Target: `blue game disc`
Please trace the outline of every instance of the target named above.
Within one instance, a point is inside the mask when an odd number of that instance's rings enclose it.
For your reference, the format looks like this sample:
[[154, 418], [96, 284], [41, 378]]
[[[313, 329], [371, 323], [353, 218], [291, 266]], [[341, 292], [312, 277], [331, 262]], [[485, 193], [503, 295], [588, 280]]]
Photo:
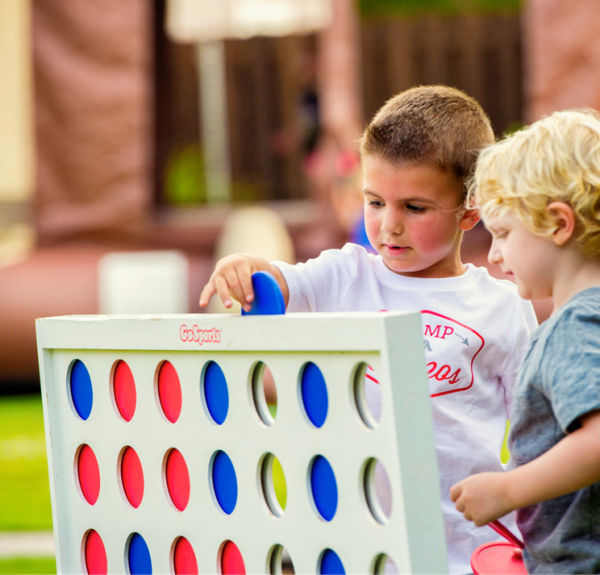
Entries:
[[203, 393], [207, 408], [213, 420], [219, 425], [223, 423], [227, 417], [229, 404], [228, 389], [226, 380], [222, 370], [216, 362], [210, 361], [206, 367], [204, 372], [203, 387]]
[[328, 411], [328, 395], [325, 381], [321, 371], [314, 363], [308, 362], [304, 367], [301, 378], [301, 393], [304, 409], [308, 418], [315, 427], [320, 428], [324, 423], [326, 419]]
[[152, 575], [152, 564], [149, 550], [147, 544], [144, 539], [139, 533], [135, 533], [131, 538], [129, 545], [128, 556], [129, 572], [133, 575]]
[[80, 360], [76, 360], [71, 368], [70, 381], [70, 388], [73, 405], [78, 415], [84, 420], [88, 419], [92, 410], [93, 400], [93, 392], [91, 380], [89, 373], [85, 365]]
[[224, 512], [229, 515], [234, 511], [237, 501], [238, 490], [237, 481], [235, 470], [230, 458], [224, 451], [218, 451], [213, 460], [212, 473], [213, 489], [219, 505]]
[[264, 271], [260, 271], [252, 274], [252, 281], [254, 293], [254, 298], [251, 309], [248, 313], [242, 308], [241, 315], [276, 315], [285, 314], [285, 304], [282, 292], [276, 279], [271, 273]]
[[345, 575], [345, 570], [341, 561], [338, 555], [334, 551], [330, 549], [326, 549], [322, 556], [320, 568], [320, 575]]
[[319, 455], [314, 459], [310, 472], [310, 484], [314, 503], [320, 515], [327, 521], [331, 521], [336, 513], [338, 501], [338, 493], [336, 479], [332, 468], [328, 461], [323, 456]]

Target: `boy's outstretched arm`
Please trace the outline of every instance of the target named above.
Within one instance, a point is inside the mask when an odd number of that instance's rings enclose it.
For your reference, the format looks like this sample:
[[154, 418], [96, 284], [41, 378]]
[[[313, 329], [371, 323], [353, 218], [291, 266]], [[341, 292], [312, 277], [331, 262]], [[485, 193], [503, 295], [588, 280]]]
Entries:
[[219, 260], [212, 275], [202, 291], [199, 303], [200, 307], [206, 307], [212, 296], [218, 294], [226, 308], [230, 308], [233, 304], [232, 297], [240, 303], [245, 311], [249, 311], [254, 297], [251, 275], [258, 271], [266, 271], [271, 273], [278, 282], [283, 295], [286, 308], [289, 300], [289, 291], [286, 281], [278, 268], [263, 258], [247, 254], [234, 254]]
[[515, 509], [525, 507], [545, 500], [562, 496], [600, 481], [600, 411], [593, 411], [580, 418], [581, 427], [567, 436], [540, 457], [524, 465], [505, 473], [484, 473], [472, 475], [451, 487], [450, 497], [464, 517], [479, 526], [484, 525]]

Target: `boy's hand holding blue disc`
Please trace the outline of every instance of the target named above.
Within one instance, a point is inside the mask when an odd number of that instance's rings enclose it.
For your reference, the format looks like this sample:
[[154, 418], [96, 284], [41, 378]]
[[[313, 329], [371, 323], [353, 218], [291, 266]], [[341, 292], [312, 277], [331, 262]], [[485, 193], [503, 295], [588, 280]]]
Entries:
[[264, 271], [260, 271], [252, 274], [252, 281], [254, 293], [254, 301], [253, 299], [251, 310], [247, 312], [242, 308], [241, 315], [277, 315], [285, 313], [285, 303], [283, 295], [276, 279], [271, 273]]

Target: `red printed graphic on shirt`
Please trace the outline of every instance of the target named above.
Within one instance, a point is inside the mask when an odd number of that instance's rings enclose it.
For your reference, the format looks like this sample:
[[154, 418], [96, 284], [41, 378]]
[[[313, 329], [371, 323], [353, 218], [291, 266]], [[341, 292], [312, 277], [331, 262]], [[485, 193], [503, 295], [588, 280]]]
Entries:
[[[475, 359], [485, 345], [484, 338], [473, 329], [451, 318], [429, 310], [421, 310], [423, 330], [424, 348], [426, 358], [431, 398], [468, 390], [474, 385], [474, 372], [473, 367]], [[366, 377], [378, 383], [374, 370], [368, 370]]]
[[473, 386], [474, 380], [474, 372], [473, 368], [475, 359], [485, 345], [484, 338], [473, 329], [451, 318], [429, 310], [421, 310], [422, 318], [424, 343], [431, 397], [436, 397], [467, 390]]

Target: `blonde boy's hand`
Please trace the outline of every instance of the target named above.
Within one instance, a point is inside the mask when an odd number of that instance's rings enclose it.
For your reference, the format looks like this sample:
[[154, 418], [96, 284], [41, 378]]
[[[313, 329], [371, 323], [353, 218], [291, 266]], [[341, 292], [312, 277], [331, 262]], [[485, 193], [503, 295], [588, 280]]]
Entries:
[[492, 473], [488, 472], [472, 475], [452, 486], [450, 490], [450, 496], [458, 511], [462, 512], [465, 518], [474, 522], [476, 526], [481, 526], [501, 517], [514, 509], [508, 499], [505, 479], [506, 473]]
[[225, 307], [229, 308], [233, 305], [232, 298], [239, 302], [245, 311], [250, 311], [254, 295], [252, 283], [252, 274], [258, 271], [267, 271], [274, 275], [283, 293], [286, 306], [289, 298], [289, 292], [286, 282], [278, 268], [263, 258], [246, 254], [234, 254], [219, 260], [213, 273], [201, 294], [199, 303], [200, 307], [206, 307], [213, 295], [218, 294]]

